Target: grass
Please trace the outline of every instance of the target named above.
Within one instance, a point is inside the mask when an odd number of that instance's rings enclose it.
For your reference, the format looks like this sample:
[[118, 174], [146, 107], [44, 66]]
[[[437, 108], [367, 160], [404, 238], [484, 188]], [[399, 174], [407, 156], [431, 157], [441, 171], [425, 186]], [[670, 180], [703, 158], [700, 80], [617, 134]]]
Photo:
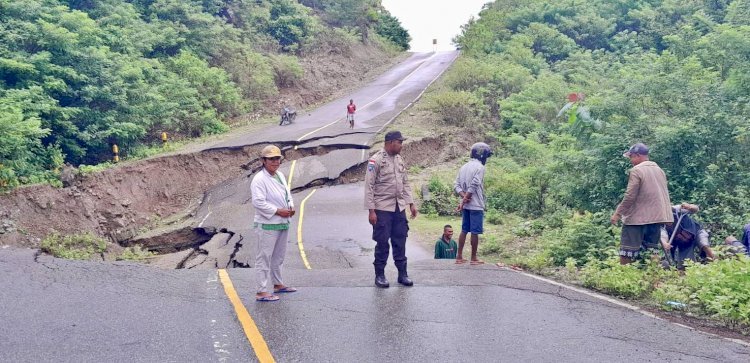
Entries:
[[87, 165], [83, 164], [79, 165], [78, 170], [81, 175], [86, 175], [96, 173], [107, 169], [116, 165], [112, 162], [106, 162], [95, 165]]
[[143, 261], [148, 259], [156, 255], [155, 253], [148, 250], [140, 246], [134, 246], [125, 248], [123, 252], [115, 260], [136, 261]]
[[106, 240], [89, 232], [84, 233], [63, 236], [57, 233], [53, 233], [47, 236], [41, 243], [41, 250], [56, 257], [65, 259], [82, 260], [86, 260], [91, 259], [94, 255], [102, 253], [106, 251], [107, 244]]

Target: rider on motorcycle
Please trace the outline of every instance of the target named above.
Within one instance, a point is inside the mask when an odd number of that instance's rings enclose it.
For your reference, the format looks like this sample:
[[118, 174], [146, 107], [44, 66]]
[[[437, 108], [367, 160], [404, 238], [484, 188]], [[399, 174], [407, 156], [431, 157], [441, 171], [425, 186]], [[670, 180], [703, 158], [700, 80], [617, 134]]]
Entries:
[[281, 120], [279, 125], [283, 125], [284, 123], [285, 122], [290, 123], [290, 117], [291, 109], [286, 105], [282, 108], [281, 113]]

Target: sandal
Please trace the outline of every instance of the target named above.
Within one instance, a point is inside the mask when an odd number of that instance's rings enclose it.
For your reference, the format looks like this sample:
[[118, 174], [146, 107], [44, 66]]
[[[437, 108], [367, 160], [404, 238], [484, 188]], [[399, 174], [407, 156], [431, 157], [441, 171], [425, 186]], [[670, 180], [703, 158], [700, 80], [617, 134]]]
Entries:
[[298, 290], [295, 288], [287, 286], [277, 289], [274, 289], [274, 293], [290, 293], [295, 292]]
[[275, 295], [267, 295], [265, 296], [256, 296], [256, 301], [259, 302], [267, 302], [278, 301], [279, 299], [279, 297]]
[[467, 262], [467, 260], [465, 259], [456, 259], [455, 262], [455, 264], [463, 264]]
[[472, 260], [471, 262], [470, 260], [470, 265], [481, 265], [485, 263], [484, 261], [478, 260]]

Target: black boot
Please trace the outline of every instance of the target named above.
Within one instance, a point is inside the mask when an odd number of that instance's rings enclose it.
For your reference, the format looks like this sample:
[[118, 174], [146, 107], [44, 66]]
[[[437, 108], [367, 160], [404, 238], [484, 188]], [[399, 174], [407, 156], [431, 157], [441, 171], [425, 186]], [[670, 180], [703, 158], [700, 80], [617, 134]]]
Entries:
[[398, 283], [399, 283], [405, 286], [413, 286], [413, 281], [409, 278], [407, 273], [406, 264], [402, 265], [404, 266], [398, 267]]
[[375, 285], [378, 287], [383, 288], [387, 288], [389, 287], [389, 283], [385, 276], [384, 272], [384, 268], [376, 268], [375, 271]]

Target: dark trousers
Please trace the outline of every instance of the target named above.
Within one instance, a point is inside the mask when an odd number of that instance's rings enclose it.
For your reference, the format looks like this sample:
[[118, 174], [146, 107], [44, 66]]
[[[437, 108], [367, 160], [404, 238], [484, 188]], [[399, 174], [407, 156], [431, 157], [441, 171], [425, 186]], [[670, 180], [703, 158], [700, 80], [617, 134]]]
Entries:
[[376, 210], [377, 222], [373, 227], [373, 239], [376, 243], [374, 264], [376, 271], [381, 270], [386, 266], [389, 253], [389, 239], [393, 249], [393, 257], [394, 263], [400, 271], [406, 267], [405, 245], [409, 228], [405, 210], [398, 212], [398, 205], [395, 212]]

